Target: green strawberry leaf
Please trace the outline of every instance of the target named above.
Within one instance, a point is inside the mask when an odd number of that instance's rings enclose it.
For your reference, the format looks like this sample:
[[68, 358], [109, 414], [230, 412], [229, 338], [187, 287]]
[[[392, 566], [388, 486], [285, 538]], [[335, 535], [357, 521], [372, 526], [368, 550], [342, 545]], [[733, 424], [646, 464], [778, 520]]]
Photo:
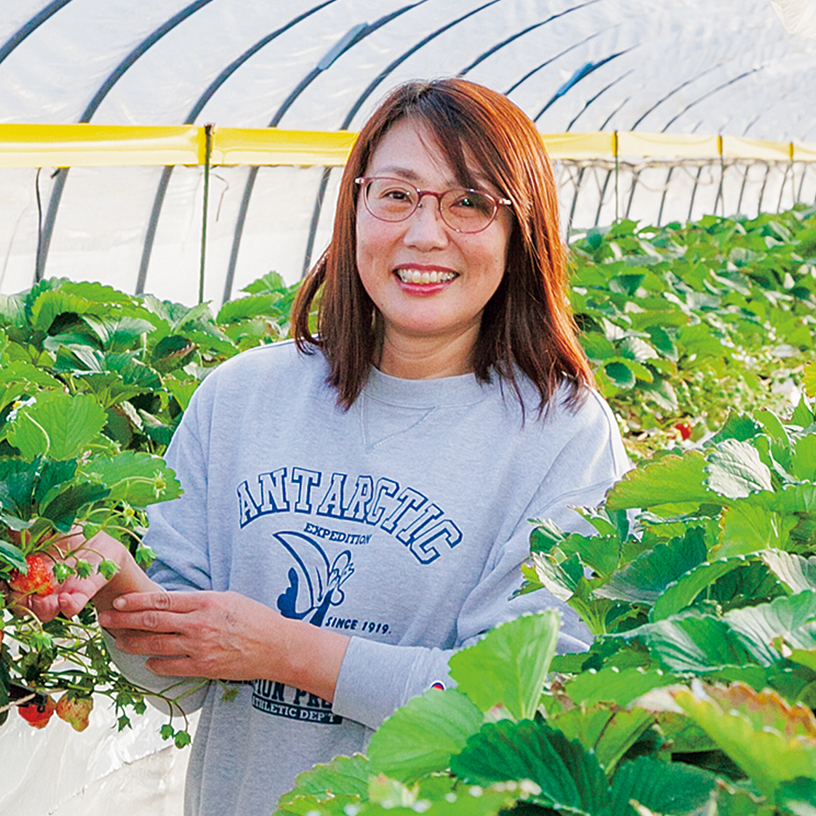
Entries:
[[530, 780], [540, 787], [540, 792], [533, 798], [537, 803], [571, 813], [589, 816], [605, 812], [610, 804], [606, 777], [596, 757], [582, 747], [578, 741], [568, 739], [564, 734], [541, 721], [524, 720], [517, 723], [505, 720], [496, 723], [486, 723], [480, 732], [471, 737], [463, 751], [451, 759], [451, 770], [465, 782], [484, 786], [507, 780]]
[[180, 485], [173, 472], [160, 457], [140, 451], [125, 451], [110, 457], [100, 457], [83, 464], [81, 468], [82, 474], [108, 486], [111, 502], [124, 502], [132, 506], [141, 508], [160, 501], [165, 501], [178, 497], [181, 493]]
[[653, 463], [630, 471], [607, 493], [606, 504], [607, 508], [613, 510], [633, 508], [652, 508], [662, 505], [671, 505], [684, 502], [693, 502], [700, 503], [708, 501], [717, 502], [718, 497], [703, 484], [706, 460], [699, 451], [688, 451], [683, 456], [667, 455]]
[[9, 441], [20, 449], [25, 458], [32, 459], [36, 456], [47, 454], [49, 458], [56, 460], [67, 460], [78, 456], [92, 439], [99, 434], [106, 422], [105, 410], [93, 397], [86, 395], [71, 396], [58, 391], [39, 392], [35, 403], [21, 408], [8, 434]]
[[368, 779], [372, 775], [367, 758], [357, 753], [354, 757], [337, 756], [329, 764], [317, 764], [310, 770], [299, 774], [296, 778], [294, 788], [279, 798], [276, 813], [281, 809], [285, 810], [299, 797], [314, 797], [318, 803], [341, 795], [355, 797], [357, 801], [368, 796]]
[[633, 801], [657, 814], [689, 814], [699, 812], [708, 803], [712, 793], [717, 787], [717, 776], [711, 772], [679, 762], [666, 763], [651, 757], [641, 757], [633, 761], [623, 763], [616, 774], [611, 789], [612, 805], [609, 812], [611, 816], [627, 816], [632, 813], [629, 803]]
[[763, 464], [756, 449], [749, 443], [734, 439], [726, 439], [707, 452], [705, 472], [709, 475], [706, 481], [709, 488], [720, 495], [730, 499], [744, 498], [757, 491], [772, 491], [771, 474], [767, 466]]
[[495, 627], [478, 643], [455, 653], [450, 660], [450, 672], [457, 685], [481, 711], [486, 712], [501, 704], [514, 718], [532, 717], [536, 712], [549, 668], [557, 644], [560, 621], [557, 611], [549, 610], [538, 614], [526, 614]]
[[399, 781], [412, 782], [426, 774], [447, 769], [452, 755], [458, 753], [464, 746], [468, 738], [480, 728], [483, 718], [481, 711], [458, 689], [431, 689], [422, 696], [413, 698], [384, 722], [371, 738], [368, 750], [371, 774], [383, 773]]

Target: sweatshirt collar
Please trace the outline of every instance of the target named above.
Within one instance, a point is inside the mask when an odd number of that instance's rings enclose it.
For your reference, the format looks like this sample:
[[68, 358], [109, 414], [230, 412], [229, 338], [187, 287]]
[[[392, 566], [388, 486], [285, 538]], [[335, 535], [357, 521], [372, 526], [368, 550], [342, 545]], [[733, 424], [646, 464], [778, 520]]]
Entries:
[[427, 408], [476, 402], [485, 398], [486, 391], [473, 373], [444, 378], [412, 380], [399, 378], [388, 375], [372, 367], [362, 393], [369, 398], [386, 403], [417, 408]]

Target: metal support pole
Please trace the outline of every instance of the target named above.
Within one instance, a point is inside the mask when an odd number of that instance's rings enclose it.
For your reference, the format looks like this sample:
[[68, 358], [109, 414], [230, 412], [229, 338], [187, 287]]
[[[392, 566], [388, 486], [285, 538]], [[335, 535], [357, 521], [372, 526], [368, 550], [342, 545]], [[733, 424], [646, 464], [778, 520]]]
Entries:
[[204, 124], [205, 141], [204, 174], [203, 204], [201, 238], [199, 282], [199, 294], [198, 301], [200, 305], [204, 300], [205, 266], [206, 256], [207, 233], [210, 167], [212, 144], [212, 136], [214, 128], [213, 123]]
[[615, 200], [615, 220], [618, 221], [619, 217], [619, 143], [618, 132], [617, 130], [613, 132], [613, 147], [615, 162], [615, 180], [614, 184]]

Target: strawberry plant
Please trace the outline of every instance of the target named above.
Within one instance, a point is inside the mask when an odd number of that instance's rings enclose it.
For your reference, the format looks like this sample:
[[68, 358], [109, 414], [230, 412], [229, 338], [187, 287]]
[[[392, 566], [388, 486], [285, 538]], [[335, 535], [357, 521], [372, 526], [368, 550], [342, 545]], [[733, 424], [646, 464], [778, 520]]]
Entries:
[[[814, 337], [816, 310], [816, 215], [810, 209], [747, 220], [708, 217], [694, 224], [654, 228], [625, 221], [573, 237], [573, 304], [585, 348], [638, 467], [587, 517], [596, 535], [566, 535], [543, 521], [533, 529], [527, 592], [546, 590], [576, 609], [595, 637], [587, 654], [552, 656], [557, 621], [549, 614], [504, 625], [454, 659], [451, 669], [459, 687], [410, 701], [377, 731], [366, 757], [340, 758], [303, 776], [280, 806], [283, 813], [413, 812], [491, 814], [513, 809], [540, 814], [808, 813], [814, 796], [812, 706], [816, 705], [816, 449]], [[177, 496], [179, 484], [160, 458], [199, 383], [215, 365], [244, 349], [284, 338], [296, 289], [270, 273], [218, 311], [132, 296], [98, 284], [49, 279], [18, 295], [0, 297], [0, 579], [23, 593], [48, 590], [49, 582], [114, 567], [80, 551], [57, 567], [48, 556], [55, 546], [70, 551], [72, 532], [79, 524], [87, 536], [103, 529], [128, 545], [143, 565], [152, 556], [141, 544], [148, 504]], [[143, 709], [147, 692], [127, 682], [111, 663], [92, 608], [44, 624], [28, 612], [4, 607], [0, 627], [0, 724], [15, 706], [42, 727], [54, 714], [81, 731], [99, 695], [114, 700], [122, 728]], [[189, 737], [168, 723], [162, 731], [183, 745]], [[792, 413], [791, 394], [808, 391]]]
[[[329, 816], [419, 812], [496, 814], [508, 812], [596, 816], [810, 814], [816, 801], [816, 555], [816, 418], [811, 401], [805, 396], [785, 422], [766, 409], [752, 415], [733, 413], [718, 432], [699, 449], [662, 455], [642, 464], [609, 492], [603, 507], [584, 512], [596, 535], [565, 534], [549, 523], [539, 522], [531, 537], [533, 556], [524, 592], [548, 591], [577, 610], [595, 637], [589, 652], [554, 656], [559, 616], [553, 611], [523, 617], [493, 629], [478, 644], [455, 654], [449, 664], [457, 688], [430, 691], [395, 712], [372, 737], [365, 756], [339, 757], [298, 777], [295, 788], [279, 800], [277, 814]], [[816, 364], [805, 368], [803, 380], [811, 396], [816, 395]]]
[[[147, 505], [179, 496], [179, 483], [160, 457], [192, 393], [208, 369], [250, 344], [279, 339], [285, 328], [294, 287], [285, 287], [277, 276], [270, 275], [250, 286], [250, 295], [223, 308], [223, 332], [206, 305], [190, 308], [147, 297], [138, 299], [101, 285], [48, 279], [21, 295], [0, 297], [0, 577], [17, 596], [35, 594], [45, 597], [74, 573], [85, 576], [96, 570], [109, 577], [115, 566], [72, 544], [72, 533], [78, 525], [89, 540], [102, 529], [130, 547], [138, 562], [147, 565], [152, 555], [141, 543]], [[94, 695], [105, 695], [114, 701], [123, 728], [133, 713], [142, 713], [147, 692], [128, 682], [113, 666], [91, 607], [69, 620], [61, 616], [45, 624], [12, 598], [2, 611], [4, 640], [0, 650], [0, 725], [14, 706], [38, 727], [44, 727], [54, 709], [52, 695], [62, 694], [55, 713], [79, 731], [86, 727]], [[190, 738], [168, 726], [164, 731], [182, 745]], [[54, 548], [60, 548], [65, 558], [54, 562]], [[166, 701], [177, 712], [171, 692]]]
[[585, 350], [595, 366], [597, 383], [621, 419], [626, 446], [637, 459], [677, 440], [699, 440], [722, 424], [729, 409], [753, 410], [762, 406], [784, 411], [805, 361], [813, 357], [816, 320], [816, 212], [800, 209], [777, 215], [761, 215], [754, 220], [708, 217], [687, 226], [671, 224], [659, 229], [626, 221], [575, 236], [571, 244], [574, 270], [572, 299]]

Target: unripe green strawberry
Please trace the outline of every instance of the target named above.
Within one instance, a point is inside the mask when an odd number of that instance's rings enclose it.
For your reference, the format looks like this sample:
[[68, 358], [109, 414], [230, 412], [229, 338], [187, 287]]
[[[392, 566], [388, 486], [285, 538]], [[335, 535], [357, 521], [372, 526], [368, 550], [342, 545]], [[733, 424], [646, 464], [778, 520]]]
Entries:
[[42, 555], [34, 554], [26, 556], [28, 570], [24, 576], [19, 570], [12, 571], [9, 581], [10, 588], [16, 592], [44, 596], [50, 595], [54, 589], [54, 577], [51, 562]]
[[91, 697], [72, 697], [66, 692], [60, 699], [56, 706], [56, 713], [58, 717], [67, 722], [77, 731], [80, 732], [86, 729], [89, 723], [89, 714], [93, 707], [93, 701]]
[[33, 727], [40, 729], [45, 727], [56, 709], [56, 705], [50, 696], [46, 696], [44, 703], [31, 703], [27, 705], [18, 706], [18, 711], [21, 717]]

